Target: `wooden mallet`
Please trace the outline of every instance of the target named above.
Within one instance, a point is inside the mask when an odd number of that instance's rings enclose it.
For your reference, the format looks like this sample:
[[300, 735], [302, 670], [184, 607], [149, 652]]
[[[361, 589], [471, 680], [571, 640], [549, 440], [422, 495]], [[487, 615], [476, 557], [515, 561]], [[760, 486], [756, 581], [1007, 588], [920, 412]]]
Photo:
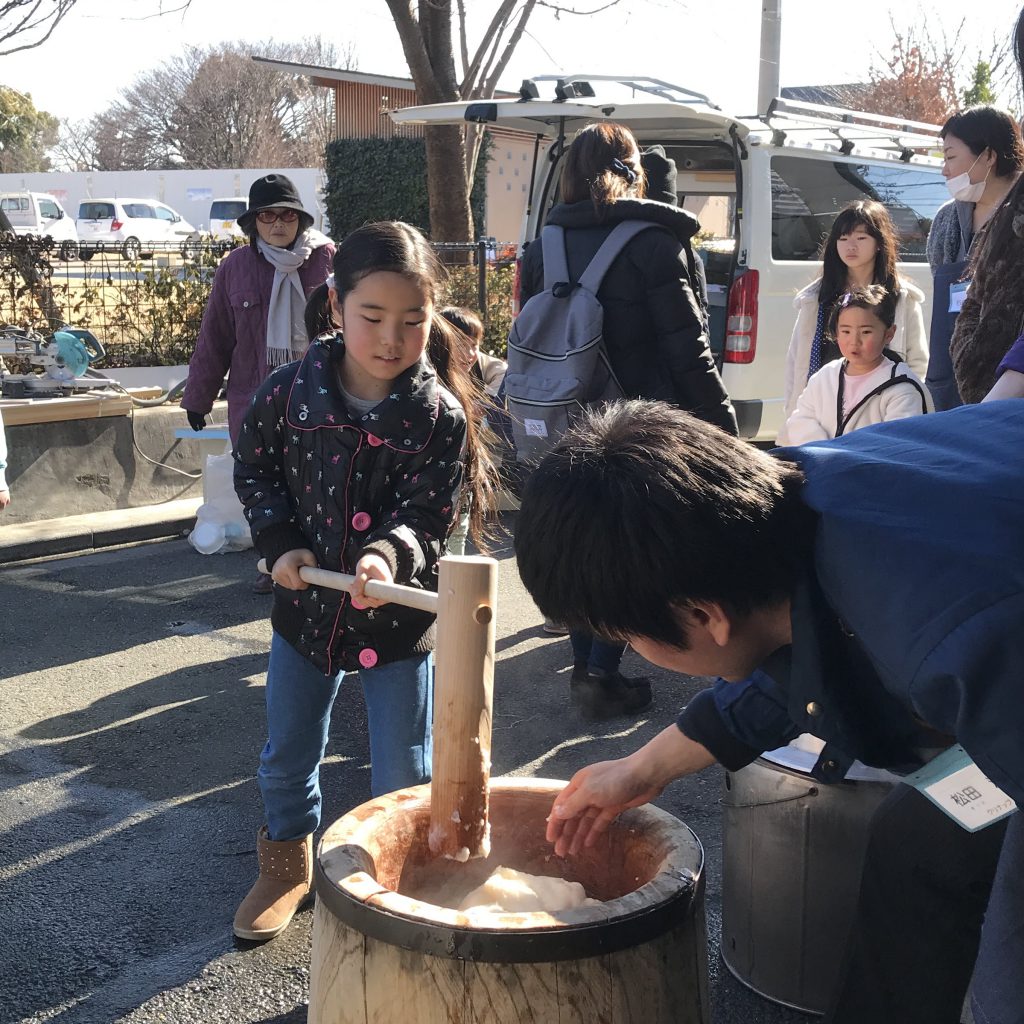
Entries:
[[[488, 789], [491, 758], [492, 707], [497, 589], [497, 561], [491, 558], [478, 556], [444, 556], [439, 563], [439, 593], [369, 580], [364, 589], [368, 596], [437, 614], [433, 732], [433, 749], [429, 846], [433, 853], [461, 861], [489, 854]], [[352, 575], [303, 566], [299, 571], [300, 578], [308, 584], [349, 592], [357, 579]], [[258, 570], [266, 572], [265, 561], [260, 560]]]

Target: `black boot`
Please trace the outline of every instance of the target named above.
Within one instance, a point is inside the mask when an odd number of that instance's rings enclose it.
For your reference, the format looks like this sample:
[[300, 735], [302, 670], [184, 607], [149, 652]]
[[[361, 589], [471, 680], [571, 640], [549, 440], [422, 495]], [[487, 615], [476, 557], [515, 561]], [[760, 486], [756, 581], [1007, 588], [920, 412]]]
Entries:
[[575, 663], [571, 679], [571, 703], [578, 708], [582, 717], [593, 720], [605, 719], [636, 713], [649, 707], [653, 701], [650, 681], [645, 677], [628, 679], [617, 672], [609, 674], [589, 672], [585, 663]]

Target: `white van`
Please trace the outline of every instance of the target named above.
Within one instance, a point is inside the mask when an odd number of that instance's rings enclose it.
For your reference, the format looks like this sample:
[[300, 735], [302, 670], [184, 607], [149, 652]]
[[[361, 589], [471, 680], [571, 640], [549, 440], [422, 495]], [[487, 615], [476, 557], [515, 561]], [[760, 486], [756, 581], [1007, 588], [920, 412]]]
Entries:
[[[548, 76], [525, 81], [519, 99], [450, 103], [400, 109], [390, 114], [398, 124], [435, 124], [467, 121], [529, 132], [536, 140], [532, 184], [520, 241], [521, 247], [537, 237], [547, 212], [556, 201], [561, 162], [576, 132], [592, 122], [613, 121], [628, 126], [643, 147], [661, 143], [677, 165], [679, 203], [699, 219], [703, 228], [697, 243], [706, 267], [711, 314], [711, 344], [738, 417], [741, 435], [759, 442], [772, 442], [782, 424], [785, 356], [796, 315], [791, 303], [796, 292], [820, 275], [819, 246], [841, 207], [858, 197], [878, 200], [888, 208], [901, 238], [900, 273], [918, 285], [928, 298], [924, 323], [929, 323], [932, 283], [924, 246], [934, 213], [949, 198], [937, 156], [923, 155], [941, 149], [938, 127], [779, 99], [763, 117], [736, 117], [723, 111], [704, 95], [652, 79], [584, 76], [569, 79]], [[554, 98], [538, 98], [543, 89]]]
[[16, 234], [49, 237], [56, 243], [58, 256], [63, 260], [74, 260], [78, 253], [78, 235], [75, 223], [66, 213], [58, 200], [50, 194], [24, 191], [0, 193], [0, 208], [7, 216]]
[[215, 241], [223, 241], [244, 240], [246, 236], [238, 224], [237, 219], [245, 213], [248, 208], [248, 198], [243, 196], [227, 197], [212, 199], [209, 214], [209, 230], [211, 238]]

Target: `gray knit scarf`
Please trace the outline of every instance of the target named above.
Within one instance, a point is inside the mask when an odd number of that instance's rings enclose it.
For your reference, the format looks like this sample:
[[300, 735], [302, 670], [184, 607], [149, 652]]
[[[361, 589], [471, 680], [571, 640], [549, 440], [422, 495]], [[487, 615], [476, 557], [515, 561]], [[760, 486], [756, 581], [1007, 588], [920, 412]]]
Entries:
[[291, 248], [285, 249], [270, 245], [261, 238], [256, 239], [258, 250], [273, 267], [275, 271], [267, 314], [267, 340], [266, 357], [268, 367], [276, 367], [300, 358], [308, 344], [304, 322], [306, 296], [298, 271], [306, 262], [315, 249], [329, 242], [328, 238], [314, 229], [308, 229], [298, 235]]

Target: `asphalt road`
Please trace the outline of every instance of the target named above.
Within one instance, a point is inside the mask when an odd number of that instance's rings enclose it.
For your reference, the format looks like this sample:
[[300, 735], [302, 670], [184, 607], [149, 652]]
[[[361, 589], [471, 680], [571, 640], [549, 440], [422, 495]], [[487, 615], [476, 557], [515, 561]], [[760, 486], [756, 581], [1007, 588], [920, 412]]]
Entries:
[[[250, 553], [203, 557], [181, 540], [0, 569], [0, 839], [0, 964], [0, 1023], [123, 1024], [297, 1024], [306, 1020], [312, 913], [302, 912], [285, 935], [261, 947], [234, 943], [230, 919], [255, 876], [254, 835], [262, 816], [254, 769], [264, 740], [263, 687], [270, 635], [268, 599], [249, 593], [255, 558]], [[547, 637], [506, 550], [501, 557], [493, 758], [494, 772], [566, 779], [585, 763], [630, 751], [660, 730], [701, 683], [647, 668], [631, 653], [623, 669], [654, 679], [655, 705], [641, 720], [618, 720], [596, 728], [579, 720], [568, 704], [569, 645], [565, 639]], [[705, 845], [714, 1024], [790, 1024], [808, 1018], [763, 1000], [737, 983], [719, 961], [721, 771], [713, 769], [670, 787], [658, 803], [691, 826]], [[370, 797], [365, 711], [359, 686], [344, 687], [336, 706], [323, 778], [326, 822]]]

